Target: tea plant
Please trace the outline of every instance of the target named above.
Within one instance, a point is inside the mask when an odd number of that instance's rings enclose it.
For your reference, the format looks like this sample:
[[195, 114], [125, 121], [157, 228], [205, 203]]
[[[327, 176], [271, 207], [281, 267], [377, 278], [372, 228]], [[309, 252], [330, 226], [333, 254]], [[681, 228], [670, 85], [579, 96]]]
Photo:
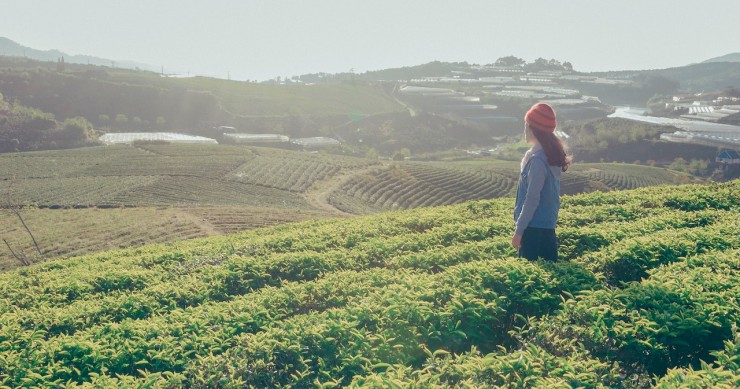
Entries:
[[612, 387], [737, 386], [740, 309], [740, 220], [738, 216], [740, 181], [721, 184], [654, 188], [563, 197], [559, 233], [562, 261], [554, 263], [519, 260], [510, 245], [512, 199], [484, 200], [443, 207], [394, 212], [353, 219], [311, 221], [165, 245], [155, 245], [47, 262], [0, 275], [0, 387], [301, 387], [364, 386], [415, 387]]

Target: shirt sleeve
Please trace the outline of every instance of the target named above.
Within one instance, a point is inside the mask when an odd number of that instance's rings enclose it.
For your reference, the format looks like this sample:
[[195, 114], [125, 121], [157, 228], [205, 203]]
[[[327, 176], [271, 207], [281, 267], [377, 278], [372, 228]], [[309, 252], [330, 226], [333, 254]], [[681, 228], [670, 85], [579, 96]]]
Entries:
[[521, 236], [533, 217], [536, 210], [539, 205], [540, 196], [546, 177], [546, 171], [543, 169], [549, 169], [540, 158], [533, 158], [529, 164], [527, 190], [520, 215], [516, 223], [516, 228], [515, 233]]

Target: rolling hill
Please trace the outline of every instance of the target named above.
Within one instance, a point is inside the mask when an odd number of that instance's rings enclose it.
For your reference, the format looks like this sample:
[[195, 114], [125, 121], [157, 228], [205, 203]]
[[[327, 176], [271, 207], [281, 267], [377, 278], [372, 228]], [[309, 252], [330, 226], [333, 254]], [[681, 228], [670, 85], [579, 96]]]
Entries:
[[558, 230], [562, 263], [520, 261], [510, 246], [512, 199], [488, 200], [350, 219], [286, 225], [225, 236], [101, 253], [81, 258], [50, 262], [0, 274], [0, 384], [7, 386], [180, 387], [335, 387], [339, 386], [446, 387], [734, 387], [740, 380], [740, 336], [735, 325], [740, 321], [740, 218], [740, 180], [723, 184], [651, 188], [565, 197]]
[[729, 54], [713, 58], [703, 61], [703, 63], [718, 62], [740, 62], [740, 53], [733, 53]]
[[[352, 169], [360, 170], [377, 162], [349, 157], [316, 155], [283, 150], [215, 145], [154, 145], [136, 147], [110, 146], [27, 153], [0, 154], [0, 163], [4, 168], [0, 173], [0, 187], [2, 192], [0, 234], [21, 255], [36, 257], [30, 240], [21, 223], [10, 210], [20, 208], [40, 242], [43, 257], [71, 256], [116, 247], [129, 247], [149, 243], [208, 236], [280, 223], [318, 218], [337, 217], [334, 213], [312, 204], [306, 191], [314, 185]], [[5, 246], [0, 255], [0, 269], [19, 265]]]
[[109, 59], [86, 55], [73, 55], [57, 50], [40, 50], [25, 46], [5, 37], [0, 37], [0, 54], [4, 56], [9, 56], [22, 57], [45, 62], [57, 62], [63, 57], [65, 62], [70, 63], [104, 66], [110, 66], [114, 65], [122, 68], [135, 69], [140, 69], [152, 71], [158, 71], [157, 67], [133, 61]]
[[[17, 255], [34, 259], [75, 256], [112, 248], [136, 247], [143, 244], [217, 235], [281, 223], [459, 203], [464, 201], [511, 196], [518, 176], [518, 163], [492, 160], [453, 162], [391, 162], [359, 158], [298, 152], [278, 149], [216, 145], [139, 144], [135, 146], [109, 146], [38, 152], [0, 154], [0, 194], [0, 238], [6, 239]], [[627, 164], [575, 164], [564, 177], [561, 190], [567, 194], [689, 182], [692, 176], [659, 168]], [[20, 265], [4, 244], [0, 253], [0, 270]], [[39, 255], [21, 222], [13, 212], [19, 210], [40, 243]]]

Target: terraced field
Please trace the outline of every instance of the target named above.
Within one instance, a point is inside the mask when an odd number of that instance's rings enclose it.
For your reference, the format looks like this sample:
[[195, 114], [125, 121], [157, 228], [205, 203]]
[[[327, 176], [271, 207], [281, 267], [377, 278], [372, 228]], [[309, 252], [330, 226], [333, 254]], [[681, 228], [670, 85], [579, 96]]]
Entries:
[[316, 182], [329, 179], [343, 170], [366, 167], [371, 161], [355, 158], [319, 156], [284, 150], [274, 150], [226, 146], [180, 145], [146, 145], [139, 147], [111, 146], [55, 152], [0, 154], [0, 163], [4, 168], [0, 174], [6, 205], [30, 205], [45, 208], [88, 207], [206, 206], [239, 206], [285, 208], [307, 210], [311, 208], [301, 195]]
[[510, 191], [515, 182], [506, 175], [491, 171], [450, 168], [442, 164], [431, 164], [410, 163], [395, 165], [374, 175], [361, 176], [351, 180], [330, 196], [330, 202], [338, 208], [347, 212], [356, 212], [358, 208], [352, 204], [365, 204], [365, 210], [390, 210], [452, 204], [470, 200], [503, 197]]
[[[393, 210], [452, 204], [470, 200], [487, 199], [514, 195], [519, 173], [519, 163], [500, 161], [475, 161], [471, 162], [431, 163], [399, 163], [379, 172], [356, 176], [330, 195], [329, 200], [332, 205], [345, 212], [358, 214], [373, 213]], [[573, 194], [586, 192], [631, 189], [648, 186], [669, 185], [689, 181], [691, 177], [664, 169], [637, 165], [615, 164], [576, 164], [562, 177], [561, 188], [562, 194]]]
[[[44, 257], [71, 256], [106, 248], [138, 245], [218, 234], [284, 222], [339, 216], [338, 210], [351, 214], [367, 214], [393, 210], [452, 204], [473, 200], [512, 196], [519, 173], [518, 163], [492, 160], [445, 163], [411, 163], [387, 164], [377, 161], [333, 155], [311, 154], [277, 149], [214, 145], [144, 144], [135, 146], [110, 146], [61, 151], [4, 154], [0, 156], [0, 208], [20, 207], [32, 220], [30, 224], [39, 234]], [[677, 181], [678, 173], [642, 166], [614, 164], [576, 164], [564, 177], [561, 190], [567, 194], [671, 183]], [[0, 238], [8, 238], [18, 251], [33, 258], [30, 237], [21, 234], [19, 220], [7, 209], [0, 220]], [[96, 226], [99, 233], [91, 234], [86, 217], [100, 218], [99, 213], [44, 213], [40, 211], [83, 209], [115, 209], [106, 223]], [[0, 261], [7, 267], [19, 265], [3, 244], [0, 248]], [[186, 217], [171, 218], [167, 208], [198, 209]], [[93, 236], [77, 241], [69, 236]], [[168, 222], [174, 223], [169, 231], [165, 231]], [[54, 226], [63, 226], [57, 234]], [[182, 210], [172, 211], [181, 216]]]
[[[30, 238], [15, 215], [8, 208], [23, 208], [22, 213], [40, 243], [43, 257], [74, 256], [99, 250], [207, 236], [294, 221], [338, 216], [325, 210], [313, 208], [306, 199], [306, 191], [317, 182], [330, 179], [341, 172], [367, 166], [371, 162], [363, 159], [324, 156], [288, 151], [217, 145], [187, 145], [143, 144], [136, 147], [124, 146], [110, 146], [61, 151], [5, 154], [0, 155], [0, 237], [6, 239], [14, 250], [21, 255], [38, 260]], [[3, 243], [0, 247], [0, 269], [20, 265]]]
[[331, 156], [293, 153], [289, 154], [266, 149], [257, 151], [259, 157], [244, 163], [236, 169], [232, 170], [226, 177], [229, 181], [252, 184], [285, 190], [292, 192], [304, 193], [316, 182], [325, 180], [336, 175], [343, 170], [358, 170], [377, 163], [369, 160], [339, 156]]
[[[162, 243], [207, 236], [219, 235], [291, 222], [328, 218], [334, 216], [320, 211], [275, 208], [225, 207], [191, 207], [185, 208], [165, 207], [161, 208], [142, 207], [105, 209], [97, 208], [67, 209], [24, 209], [22, 213], [24, 220], [31, 229], [40, 245], [41, 253], [44, 259], [57, 259], [82, 255], [111, 249], [137, 247], [147, 244]], [[0, 210], [0, 237], [9, 243], [17, 255], [36, 261], [41, 260], [36, 252], [32, 242], [18, 219], [8, 210]], [[0, 272], [20, 265], [0, 240]]]
[[612, 163], [608, 164], [596, 163], [590, 164], [577, 164], [573, 166], [573, 171], [588, 178], [589, 180], [601, 182], [612, 190], [621, 190], [634, 189], [642, 187], [661, 185], [680, 182], [688, 178], [683, 174], [665, 169], [641, 165]]
[[391, 387], [446, 388], [452, 387], [553, 388], [735, 388], [740, 382], [740, 302], [740, 181], [721, 184], [652, 188], [564, 197], [558, 234], [561, 241], [560, 263], [520, 260], [510, 245], [512, 198], [496, 199], [340, 220], [322, 220], [249, 231], [233, 235], [106, 252], [63, 261], [54, 261], [0, 274], [0, 387]]

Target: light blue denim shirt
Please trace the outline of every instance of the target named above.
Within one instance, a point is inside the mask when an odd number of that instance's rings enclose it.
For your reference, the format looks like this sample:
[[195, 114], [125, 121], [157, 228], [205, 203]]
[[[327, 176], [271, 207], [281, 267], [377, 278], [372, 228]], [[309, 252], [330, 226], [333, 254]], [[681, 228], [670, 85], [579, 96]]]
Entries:
[[541, 147], [534, 147], [531, 155], [524, 165], [520, 174], [514, 211], [514, 220], [516, 224], [515, 234], [522, 235], [527, 227], [554, 229], [557, 222], [560, 203], [560, 179], [562, 172], [562, 168], [558, 166], [549, 166], [544, 151]]

